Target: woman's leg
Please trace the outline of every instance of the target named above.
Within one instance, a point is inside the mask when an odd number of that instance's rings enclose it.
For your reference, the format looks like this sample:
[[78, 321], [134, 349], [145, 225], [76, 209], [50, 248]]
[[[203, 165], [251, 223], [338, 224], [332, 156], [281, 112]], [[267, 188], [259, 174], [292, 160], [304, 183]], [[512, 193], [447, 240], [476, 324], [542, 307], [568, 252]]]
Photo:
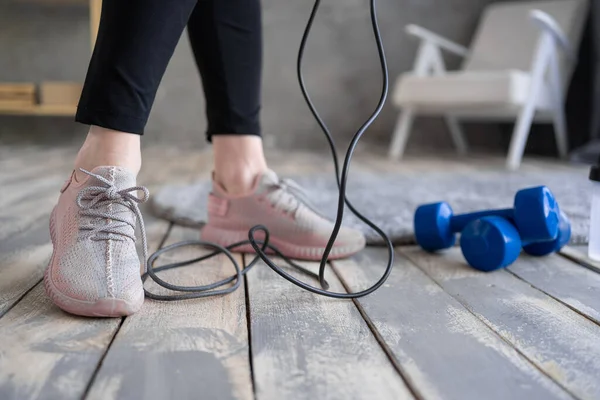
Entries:
[[[76, 169], [82, 167], [89, 170], [100, 165], [124, 166], [137, 174], [141, 165], [140, 142], [160, 82], [197, 0], [104, 0], [98, 34], [76, 116], [76, 121], [92, 126], [76, 160]], [[82, 172], [76, 171], [78, 178]]]
[[100, 127], [93, 124], [90, 128], [85, 140], [77, 155], [75, 162], [75, 172], [77, 179], [85, 178], [79, 168], [83, 168], [89, 171], [98, 166], [106, 165], [123, 167], [128, 169], [136, 176], [141, 168], [141, 162], [140, 135]]
[[[208, 124], [208, 138], [213, 144], [215, 162], [213, 190], [208, 201], [208, 222], [201, 232], [203, 239], [226, 246], [248, 238], [248, 230], [256, 225], [264, 225], [269, 229], [271, 242], [290, 257], [315, 260], [320, 259], [333, 229], [333, 223], [322, 217], [308, 206], [289, 183], [282, 182], [274, 172], [269, 170], [264, 157], [259, 122], [262, 57], [260, 0], [200, 0], [189, 21], [188, 32], [202, 79], [206, 96]], [[344, 257], [363, 249], [365, 242], [364, 236], [358, 231], [343, 228], [338, 235], [336, 243], [331, 253], [332, 258]], [[253, 251], [249, 245], [237, 251]]]
[[195, 59], [201, 74], [206, 100], [206, 112], [208, 121], [207, 140], [213, 144], [215, 177], [231, 194], [238, 195], [248, 191], [256, 177], [267, 169], [263, 151], [259, 116], [261, 105], [262, 32], [260, 0], [200, 0], [189, 19], [188, 32]]
[[[140, 259], [136, 250], [136, 225], [143, 224], [137, 205], [141, 190], [136, 185], [136, 176], [141, 165], [140, 142], [160, 81], [197, 0], [104, 0], [98, 35], [77, 112], [76, 121], [92, 126], [76, 160], [76, 170], [62, 187], [58, 202], [50, 217], [50, 228], [53, 247], [53, 254], [45, 275], [45, 287], [48, 294], [59, 307], [68, 312], [81, 315], [109, 317], [132, 314], [142, 306], [144, 295], [140, 274]], [[147, 199], [147, 191], [140, 200]]]

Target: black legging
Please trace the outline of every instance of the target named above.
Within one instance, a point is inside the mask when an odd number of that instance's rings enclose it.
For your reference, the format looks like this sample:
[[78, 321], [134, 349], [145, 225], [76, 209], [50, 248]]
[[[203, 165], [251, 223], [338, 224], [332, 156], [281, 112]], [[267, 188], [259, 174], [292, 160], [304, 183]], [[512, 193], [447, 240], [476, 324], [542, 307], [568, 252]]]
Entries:
[[207, 138], [210, 142], [212, 134], [237, 134], [260, 135], [259, 117], [262, 59], [262, 41], [260, 0], [104, 0], [97, 39], [85, 81], [76, 116], [77, 122], [142, 135], [147, 122], [159, 84], [184, 29], [187, 25], [192, 48], [201, 77], [206, 100], [206, 112], [208, 123]]

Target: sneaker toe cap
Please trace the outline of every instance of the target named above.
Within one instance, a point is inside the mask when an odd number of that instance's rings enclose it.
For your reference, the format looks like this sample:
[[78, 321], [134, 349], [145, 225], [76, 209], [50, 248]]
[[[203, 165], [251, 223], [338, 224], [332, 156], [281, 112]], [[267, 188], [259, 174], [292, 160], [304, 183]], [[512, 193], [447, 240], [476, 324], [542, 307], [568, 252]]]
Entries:
[[102, 299], [115, 299], [122, 300], [128, 303], [138, 303], [143, 290], [140, 274], [140, 261], [136, 254], [129, 251], [123, 251], [118, 246], [114, 246], [115, 253], [108, 262], [105, 252], [98, 248], [89, 248], [80, 242], [60, 257], [57, 257], [51, 269], [50, 275], [54, 288], [64, 295], [76, 300], [92, 302]]

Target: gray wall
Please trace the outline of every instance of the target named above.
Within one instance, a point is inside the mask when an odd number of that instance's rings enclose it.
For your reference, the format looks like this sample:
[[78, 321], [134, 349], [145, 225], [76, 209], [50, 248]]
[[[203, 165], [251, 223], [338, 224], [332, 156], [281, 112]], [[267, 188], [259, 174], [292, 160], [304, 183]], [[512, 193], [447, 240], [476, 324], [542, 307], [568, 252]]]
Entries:
[[[378, 100], [381, 81], [376, 50], [370, 26], [368, 0], [326, 0], [323, 4], [306, 51], [306, 80], [312, 97], [340, 143], [347, 141], [372, 110]], [[34, 5], [15, 5], [15, 0], [0, 0], [0, 81], [25, 81], [48, 79], [83, 80], [90, 52], [88, 29], [87, 8], [73, 6], [53, 7]], [[262, 112], [265, 141], [269, 147], [295, 147], [322, 148], [326, 145], [301, 96], [296, 78], [295, 65], [299, 40], [312, 5], [310, 0], [263, 0], [263, 15], [265, 42], [263, 108]], [[391, 87], [397, 74], [411, 67], [415, 55], [417, 42], [404, 35], [403, 26], [408, 23], [417, 23], [434, 30], [460, 43], [468, 44], [482, 9], [491, 0], [378, 0], [379, 18], [390, 69]], [[145, 143], [170, 142], [201, 147], [205, 145], [203, 134], [205, 127], [203, 97], [200, 83], [185, 35], [183, 35], [161, 85], [147, 129]], [[0, 141], [7, 142], [28, 140], [42, 143], [79, 141], [87, 128], [73, 123], [71, 118], [0, 117]], [[450, 148], [451, 144], [444, 126], [436, 119], [418, 121], [408, 149], [421, 145]], [[387, 146], [397, 112], [389, 104], [365, 137], [366, 141]], [[473, 143], [493, 149], [505, 146], [506, 139], [492, 126], [482, 127], [468, 126], [467, 131]], [[458, 59], [448, 59], [450, 67], [457, 65]]]

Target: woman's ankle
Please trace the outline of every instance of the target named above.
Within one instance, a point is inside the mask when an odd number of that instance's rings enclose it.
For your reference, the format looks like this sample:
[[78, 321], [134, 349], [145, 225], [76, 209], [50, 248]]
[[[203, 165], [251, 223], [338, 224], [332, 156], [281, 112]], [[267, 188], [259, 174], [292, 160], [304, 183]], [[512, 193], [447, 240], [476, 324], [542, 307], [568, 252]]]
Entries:
[[259, 136], [243, 135], [214, 135], [212, 140], [214, 153], [214, 176], [216, 181], [231, 195], [242, 195], [249, 192], [252, 188], [257, 177], [267, 170], [267, 165], [264, 155], [262, 144], [262, 140]]
[[75, 161], [76, 179], [85, 177], [79, 170], [80, 167], [89, 171], [98, 166], [116, 166], [123, 167], [129, 170], [137, 176], [141, 167], [141, 161], [140, 135], [117, 131], [95, 126], [91, 126], [85, 141], [80, 150]]

